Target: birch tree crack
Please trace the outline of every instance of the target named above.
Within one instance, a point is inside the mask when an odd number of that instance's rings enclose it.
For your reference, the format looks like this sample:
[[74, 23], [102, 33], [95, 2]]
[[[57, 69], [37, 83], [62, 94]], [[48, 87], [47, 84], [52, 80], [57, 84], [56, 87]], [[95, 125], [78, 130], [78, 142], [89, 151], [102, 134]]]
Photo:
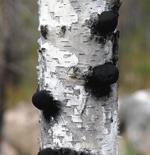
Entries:
[[[37, 69], [39, 90], [34, 95], [32, 99], [34, 105], [41, 110], [40, 123], [41, 129], [40, 150], [38, 155], [58, 154], [65, 155], [79, 154], [108, 155], [117, 155], [117, 129], [118, 121], [117, 98], [117, 82], [119, 74], [116, 64], [118, 60], [118, 41], [119, 35], [117, 35], [118, 11], [120, 2], [116, 0], [38, 0], [39, 10], [39, 31], [41, 31], [41, 36], [39, 40], [38, 64]], [[54, 111], [57, 111], [57, 117], [55, 117]], [[47, 112], [45, 117], [44, 111]], [[45, 91], [45, 94], [40, 93]], [[88, 82], [88, 89], [86, 88]], [[61, 108], [59, 112], [57, 110]]]

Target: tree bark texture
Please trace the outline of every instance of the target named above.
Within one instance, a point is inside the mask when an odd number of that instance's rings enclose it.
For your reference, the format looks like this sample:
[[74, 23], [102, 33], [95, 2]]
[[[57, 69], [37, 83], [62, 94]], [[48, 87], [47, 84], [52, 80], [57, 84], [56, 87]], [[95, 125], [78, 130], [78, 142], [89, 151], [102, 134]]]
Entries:
[[53, 149], [68, 148], [80, 152], [82, 151], [88, 153], [98, 155], [117, 155], [117, 128], [118, 122], [117, 99], [117, 84], [115, 83], [110, 86], [111, 90], [110, 94], [98, 98], [94, 96], [88, 91], [85, 88], [85, 78], [87, 74], [90, 74], [90, 69], [96, 66], [111, 62], [115, 59], [114, 63], [116, 66], [118, 45], [118, 31], [115, 29], [110, 35], [100, 35], [92, 33], [91, 27], [89, 26], [92, 21], [96, 20], [96, 16], [104, 11], [108, 11], [114, 7], [120, 1], [116, 0], [39, 0], [39, 29], [41, 32], [41, 36], [38, 41], [40, 48], [38, 52], [38, 64], [37, 68], [38, 74], [38, 80], [39, 90], [47, 90], [52, 95], [54, 99], [60, 102], [62, 110], [57, 119], [52, 118], [49, 122], [46, 121], [42, 112], [40, 121], [41, 127], [41, 136], [40, 145], [41, 149], [49, 148]]

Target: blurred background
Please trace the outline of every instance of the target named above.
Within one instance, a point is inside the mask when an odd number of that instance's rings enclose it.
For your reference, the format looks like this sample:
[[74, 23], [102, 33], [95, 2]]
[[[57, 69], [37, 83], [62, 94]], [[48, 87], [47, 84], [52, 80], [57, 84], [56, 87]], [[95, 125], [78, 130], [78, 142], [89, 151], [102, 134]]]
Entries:
[[[0, 78], [0, 135], [1, 155], [35, 155], [38, 149], [38, 140], [37, 138], [39, 133], [38, 128], [38, 112], [30, 105], [32, 95], [36, 89], [37, 85], [36, 75], [37, 53], [38, 46], [37, 41], [39, 37], [38, 26], [38, 6], [36, 0], [31, 1], [27, 0], [0, 0]], [[150, 155], [150, 91], [148, 90], [150, 86], [150, 38], [150, 5], [149, 0], [123, 0], [123, 1], [120, 11], [120, 15], [119, 30], [121, 31], [120, 35], [119, 62], [120, 73], [119, 90], [119, 106], [120, 126], [119, 149], [119, 155]]]

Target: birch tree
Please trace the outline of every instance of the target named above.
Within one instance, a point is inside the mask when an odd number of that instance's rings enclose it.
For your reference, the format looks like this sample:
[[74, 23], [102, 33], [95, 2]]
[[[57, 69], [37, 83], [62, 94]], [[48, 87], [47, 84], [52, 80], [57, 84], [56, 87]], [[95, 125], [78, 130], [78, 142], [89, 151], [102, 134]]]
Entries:
[[118, 11], [120, 4], [119, 0], [38, 0], [39, 10], [39, 31], [41, 32], [41, 36], [38, 41], [39, 45], [38, 56], [38, 64], [37, 68], [38, 76], [38, 91], [33, 95], [32, 100], [34, 106], [41, 110], [40, 124], [41, 128], [40, 149], [38, 155], [60, 154], [70, 155], [75, 154], [106, 155], [117, 155], [117, 126], [118, 122], [117, 101], [117, 89], [118, 71], [117, 67], [118, 55], [118, 43], [119, 33], [116, 28], [118, 21]]

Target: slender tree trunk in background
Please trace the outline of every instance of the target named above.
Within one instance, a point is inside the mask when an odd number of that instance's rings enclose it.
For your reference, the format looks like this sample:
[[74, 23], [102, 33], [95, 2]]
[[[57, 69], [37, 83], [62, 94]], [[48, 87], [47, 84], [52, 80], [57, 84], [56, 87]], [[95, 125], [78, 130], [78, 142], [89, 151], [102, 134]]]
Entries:
[[108, 90], [103, 86], [104, 90], [94, 91], [96, 93], [102, 93], [95, 96], [93, 92], [86, 88], [86, 79], [95, 71], [91, 71], [95, 66], [99, 66], [108, 62], [110, 62], [115, 66], [117, 61], [118, 39], [118, 31], [113, 31], [112, 33], [106, 34], [102, 32], [95, 32], [100, 31], [95, 24], [98, 24], [99, 16], [103, 11], [108, 11], [117, 8], [119, 1], [117, 0], [79, 0], [81, 1], [73, 0], [39, 0], [39, 24], [40, 22], [39, 30], [41, 30], [41, 37], [39, 40], [40, 49], [38, 53], [38, 64], [37, 68], [38, 72], [38, 78], [39, 90], [47, 90], [52, 95], [51, 99], [53, 98], [55, 102], [59, 100], [62, 110], [56, 120], [53, 116], [48, 122], [45, 118], [46, 114], [42, 113], [41, 118], [41, 140], [40, 149], [50, 148], [57, 151], [61, 148], [67, 148], [71, 151], [81, 152], [100, 155], [117, 155], [117, 126], [118, 122], [117, 101], [117, 85], [115, 82], [110, 86], [111, 88], [110, 95]]
[[17, 5], [16, 0], [2, 0], [2, 4], [3, 8], [2, 8], [3, 26], [3, 51], [5, 63], [5, 68], [7, 76], [6, 75], [5, 79], [7, 82], [7, 84], [11, 84], [14, 85], [17, 83], [18, 83], [20, 75], [19, 74], [19, 70], [16, 69], [17, 67], [18, 58], [22, 56], [21, 55], [18, 51], [17, 42], [16, 40], [18, 31], [17, 11]]
[[16, 57], [16, 52], [14, 46], [13, 46], [16, 29], [17, 26], [15, 18], [16, 9], [15, 8], [15, 0], [2, 0], [1, 3], [2, 13], [1, 11], [2, 18], [2, 22], [1, 26], [2, 30], [1, 36], [2, 40], [2, 45], [3, 43], [0, 53], [0, 68], [1, 66], [0, 73], [0, 142], [2, 142], [2, 136], [3, 118], [4, 112], [6, 100], [5, 92], [6, 90], [6, 86], [8, 83], [8, 81], [11, 81], [13, 76], [14, 79], [17, 79], [16, 77], [14, 78], [13, 71], [11, 70], [12, 66], [10, 65], [14, 60], [15, 62], [14, 58]]
[[[3, 137], [2, 131], [3, 125], [3, 116], [4, 110], [5, 96], [5, 81], [4, 83], [5, 75], [4, 77], [5, 73], [4, 69], [5, 68], [1, 67], [0, 72], [0, 153], [1, 151], [1, 145]], [[3, 58], [3, 54], [1, 51], [0, 56], [0, 61], [2, 67], [4, 64]]]

